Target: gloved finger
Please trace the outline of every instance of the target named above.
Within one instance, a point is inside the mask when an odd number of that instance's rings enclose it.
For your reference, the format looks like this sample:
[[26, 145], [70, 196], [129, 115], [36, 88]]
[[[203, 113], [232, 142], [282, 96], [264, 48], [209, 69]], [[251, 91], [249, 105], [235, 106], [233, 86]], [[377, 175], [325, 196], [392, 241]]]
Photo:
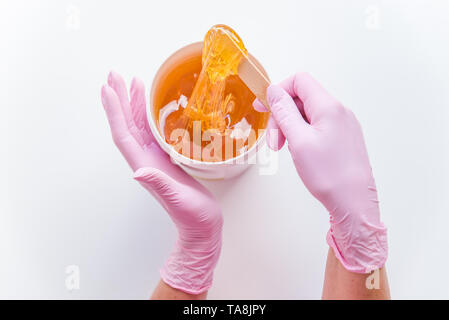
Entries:
[[291, 82], [295, 80], [292, 80], [292, 77], [286, 79], [279, 83], [279, 87], [280, 85], [293, 99], [298, 109], [303, 117], [306, 121], [306, 122], [310, 123], [310, 122], [305, 113], [304, 108], [303, 102], [301, 100], [297, 95], [292, 88]]
[[252, 105], [255, 110], [259, 112], [267, 112], [270, 110], [267, 110], [267, 109], [260, 100], [256, 98], [253, 102]]
[[108, 83], [111, 88], [115, 91], [119, 99], [121, 107], [125, 120], [130, 132], [139, 144], [142, 146], [144, 145], [144, 141], [141, 135], [134, 122], [131, 109], [125, 82], [121, 76], [117, 72], [111, 71], [108, 76]]
[[161, 201], [161, 203], [168, 212], [170, 212], [169, 207], [180, 205], [179, 201], [181, 192], [179, 183], [175, 180], [163, 172], [155, 168], [148, 167], [144, 167], [138, 169], [134, 174], [134, 179], [138, 181], [143, 183], [145, 187]]
[[296, 143], [297, 139], [301, 139], [301, 131], [309, 130], [309, 126], [303, 118], [291, 96], [283, 89], [277, 85], [270, 85], [267, 90], [267, 100], [270, 105], [271, 113], [286, 139], [290, 143]]
[[152, 144], [150, 143], [155, 141], [150, 129], [147, 117], [146, 105], [145, 92], [145, 88], [144, 83], [140, 79], [134, 78], [131, 83], [130, 92], [130, 98], [131, 96], [130, 104], [133, 118], [134, 122], [140, 133], [146, 145]]
[[130, 133], [122, 111], [119, 99], [114, 90], [107, 85], [103, 85], [101, 92], [101, 96], [103, 105], [106, 112], [114, 142], [121, 152], [133, 170], [139, 167], [139, 163], [135, 160], [142, 156], [143, 151], [141, 147]]
[[272, 116], [269, 117], [267, 128], [267, 134], [266, 138], [267, 140], [267, 144], [272, 150], [277, 151], [281, 149], [285, 143], [285, 137]]
[[333, 109], [339, 105], [338, 101], [325, 90], [318, 81], [317, 81], [309, 74], [304, 72], [300, 72], [288, 78], [281, 83], [282, 88], [289, 93], [290, 96], [299, 98], [302, 103], [299, 107], [301, 113], [310, 124], [315, 123], [319, 118], [330, 114], [334, 111]]
[[[275, 121], [271, 115], [266, 128], [267, 132], [266, 138], [267, 144], [272, 150], [276, 151], [280, 150], [283, 146], [285, 142], [285, 137]], [[263, 104], [260, 100], [256, 98], [253, 102], [253, 107], [256, 111], [261, 112], [270, 112]]]

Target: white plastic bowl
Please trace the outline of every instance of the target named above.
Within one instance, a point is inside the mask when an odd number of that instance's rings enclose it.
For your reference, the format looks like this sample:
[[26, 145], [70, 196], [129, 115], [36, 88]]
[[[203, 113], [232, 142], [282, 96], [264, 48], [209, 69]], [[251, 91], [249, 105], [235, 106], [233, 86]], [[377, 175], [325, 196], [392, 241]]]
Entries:
[[[154, 96], [160, 82], [171, 69], [182, 61], [200, 55], [202, 51], [202, 42], [196, 42], [180, 49], [171, 55], [160, 67], [154, 78], [150, 94], [149, 115], [149, 124], [153, 135], [163, 150], [169, 154], [173, 162], [177, 164], [193, 177], [210, 180], [217, 180], [233, 178], [243, 173], [251, 165], [256, 163], [257, 152], [265, 141], [265, 133], [259, 137], [255, 144], [250, 149], [238, 156], [225, 161], [215, 162], [205, 162], [191, 159], [175, 151], [173, 147], [165, 141], [158, 129], [155, 121], [156, 117], [154, 110]], [[259, 62], [250, 54], [248, 54], [250, 58], [268, 78], [266, 72]]]

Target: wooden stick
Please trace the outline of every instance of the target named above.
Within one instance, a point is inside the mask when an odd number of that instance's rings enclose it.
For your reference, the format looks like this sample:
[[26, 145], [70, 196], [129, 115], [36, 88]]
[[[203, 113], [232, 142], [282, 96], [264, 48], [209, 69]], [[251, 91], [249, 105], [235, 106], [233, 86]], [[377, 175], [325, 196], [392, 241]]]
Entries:
[[227, 35], [228, 39], [231, 40], [232, 44], [241, 52], [242, 58], [240, 64], [238, 68], [238, 75], [246, 85], [254, 94], [264, 105], [269, 112], [270, 110], [266, 97], [266, 91], [271, 82], [265, 77], [265, 76], [258, 68], [240, 48], [235, 42], [232, 38]]

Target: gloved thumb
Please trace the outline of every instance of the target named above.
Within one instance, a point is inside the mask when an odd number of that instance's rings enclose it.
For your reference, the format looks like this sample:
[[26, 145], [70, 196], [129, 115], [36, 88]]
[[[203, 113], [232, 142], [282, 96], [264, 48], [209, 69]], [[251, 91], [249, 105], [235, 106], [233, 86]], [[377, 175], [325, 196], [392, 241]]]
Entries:
[[270, 105], [270, 108], [273, 116], [280, 129], [289, 143], [295, 143], [296, 140], [301, 138], [301, 131], [308, 130], [309, 124], [305, 121], [292, 97], [281, 87], [277, 85], [270, 85], [267, 90], [267, 100]]
[[138, 181], [143, 183], [146, 188], [152, 193], [158, 197], [162, 201], [162, 205], [167, 209], [172, 205], [176, 205], [179, 200], [180, 191], [179, 189], [180, 187], [178, 182], [163, 172], [155, 168], [147, 167], [139, 168], [134, 174], [134, 179]]

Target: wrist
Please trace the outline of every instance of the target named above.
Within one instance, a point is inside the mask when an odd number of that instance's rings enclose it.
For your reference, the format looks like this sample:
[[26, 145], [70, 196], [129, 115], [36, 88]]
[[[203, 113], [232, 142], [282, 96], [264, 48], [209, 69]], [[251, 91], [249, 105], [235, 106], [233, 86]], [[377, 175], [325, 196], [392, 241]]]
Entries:
[[199, 294], [205, 292], [211, 287], [213, 279], [213, 272], [220, 256], [222, 241], [222, 219], [219, 220], [213, 229], [205, 230], [197, 230], [188, 236], [180, 233], [179, 237], [172, 252], [160, 272], [162, 280], [172, 287], [191, 294]]
[[362, 214], [352, 215], [348, 213], [337, 222], [331, 215], [331, 225], [326, 238], [327, 243], [333, 250], [337, 258], [348, 271], [359, 273], [367, 273], [375, 269], [382, 268], [386, 261], [388, 254], [387, 229], [384, 224], [380, 221], [378, 212], [376, 218], [371, 215]]

